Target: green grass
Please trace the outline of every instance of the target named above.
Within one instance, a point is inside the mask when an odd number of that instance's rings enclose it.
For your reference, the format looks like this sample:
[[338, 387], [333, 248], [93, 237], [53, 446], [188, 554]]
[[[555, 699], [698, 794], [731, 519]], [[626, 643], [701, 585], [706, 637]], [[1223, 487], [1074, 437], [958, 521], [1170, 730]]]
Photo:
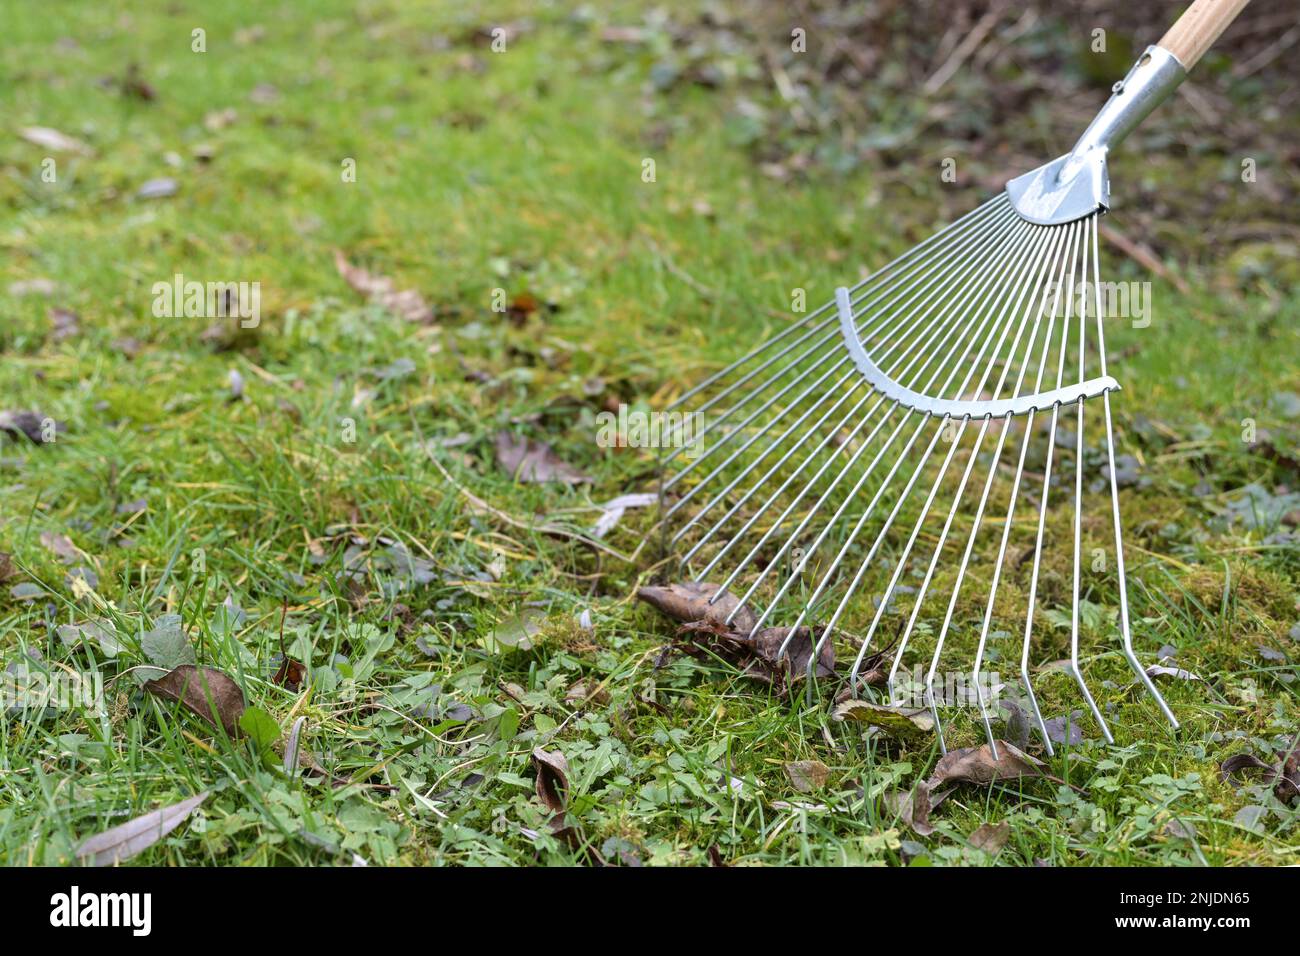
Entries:
[[[0, 209], [0, 409], [35, 409], [66, 424], [53, 445], [0, 439], [0, 545], [19, 571], [0, 588], [0, 656], [38, 650], [51, 667], [103, 671], [105, 709], [0, 716], [0, 857], [12, 863], [66, 863], [82, 838], [203, 789], [214, 792], [194, 818], [134, 862], [160, 864], [392, 863], [556, 863], [631, 853], [646, 863], [786, 863], [991, 863], [965, 839], [982, 821], [1012, 824], [997, 864], [1296, 864], [1299, 811], [1219, 781], [1218, 762], [1241, 749], [1264, 755], [1300, 729], [1297, 548], [1283, 526], [1221, 519], [1246, 484], [1295, 486], [1300, 476], [1241, 442], [1244, 418], [1268, 430], [1277, 449], [1295, 448], [1300, 422], [1283, 394], [1299, 392], [1295, 299], [1195, 275], [1186, 295], [1156, 280], [1153, 326], [1114, 334], [1121, 450], [1141, 456], [1149, 483], [1123, 496], [1135, 636], [1145, 660], [1167, 643], [1203, 681], [1161, 684], [1185, 728], [1173, 737], [1152, 703], [1133, 693], [1123, 657], [1094, 641], [1087, 674], [1115, 709], [1116, 748], [1092, 739], [1049, 760], [1054, 782], [957, 790], [933, 816], [938, 832], [922, 841], [880, 805], [881, 793], [925, 779], [936, 749], [900, 749], [831, 721], [828, 700], [779, 699], [722, 661], [679, 656], [656, 666], [673, 625], [631, 596], [659, 571], [647, 547], [632, 562], [532, 529], [545, 520], [590, 526], [600, 501], [653, 486], [651, 457], [596, 447], [594, 416], [604, 401], [660, 403], [739, 353], [802, 286], [817, 303], [837, 284], [899, 252], [939, 223], [940, 190], [963, 190], [958, 206], [983, 199], [975, 185], [943, 186], [936, 175], [881, 191], [870, 170], [776, 187], [727, 136], [713, 93], [691, 93], [647, 117], [643, 56], [599, 41], [599, 26], [564, 9], [500, 4], [492, 18], [398, 2], [257, 6], [225, 1], [144, 10], [125, 3], [61, 4], [59, 17], [11, 16], [0, 55]], [[343, 785], [281, 773], [278, 761], [139, 690], [140, 636], [166, 613], [180, 614], [200, 661], [228, 672], [284, 730], [305, 716], [305, 744]], [[205, 319], [154, 317], [151, 286], [179, 271], [191, 279], [261, 282], [262, 325], [213, 343]], [[596, 478], [593, 486], [516, 485], [493, 465], [492, 436], [503, 426], [543, 439]], [[424, 295], [438, 317], [419, 326], [367, 305], [335, 272], [333, 251]], [[549, 833], [529, 757], [537, 745], [566, 754], [578, 850]], [[418, 585], [382, 571], [353, 588], [341, 574], [349, 547], [381, 550], [395, 541], [430, 563], [433, 581]], [[59, 640], [57, 625], [109, 617], [127, 645], [116, 659]], [[57, 182], [41, 181], [43, 150], [15, 134], [37, 124], [87, 141], [92, 155], [57, 154]], [[98, 579], [93, 595], [74, 593], [41, 533], [68, 534]], [[314, 666], [312, 691], [295, 694], [274, 683], [283, 611], [285, 645]], [[504, 648], [490, 637], [499, 623], [528, 608], [544, 620], [531, 650]], [[1066, 675], [1044, 674], [1036, 687], [1049, 716], [1081, 706]], [[517, 324], [490, 309], [494, 288], [554, 303]], [[783, 764], [818, 759], [832, 771], [822, 792], [796, 793]], [[530, 17], [503, 55], [473, 41], [477, 27]], [[633, 554], [653, 516], [631, 511], [607, 543]], [[146, 102], [98, 80], [123, 76], [134, 61], [158, 95]], [[49, 334], [48, 307], [78, 312], [81, 332], [56, 342]], [[137, 200], [138, 186], [162, 175], [178, 180], [174, 198]], [[40, 277], [57, 283], [53, 296], [10, 294], [10, 283]], [[1233, 821], [1238, 809], [1269, 805], [1258, 833]], [[8, 590], [24, 579], [44, 583], [48, 595], [25, 603]], [[1106, 253], [1107, 275], [1146, 279], [1133, 264]], [[961, 714], [955, 742], [976, 744], [979, 721]], [[603, 691], [581, 706], [565, 697], [576, 683]], [[220, 613], [227, 596], [247, 614], [230, 627]], [[208, 129], [204, 118], [233, 107], [235, 123]], [[243, 400], [229, 400], [230, 370], [245, 379]], [[473, 709], [469, 722], [444, 717], [451, 701]], [[411, 374], [385, 379], [376, 372], [404, 359]], [[194, 27], [207, 30], [207, 53], [190, 52]], [[279, 97], [256, 103], [249, 94], [269, 82]], [[656, 159], [656, 183], [641, 181], [643, 158]], [[477, 509], [441, 469], [494, 510]], [[1174, 818], [1196, 831], [1191, 841], [1169, 832]], [[443, 450], [435, 440], [465, 433], [469, 442]], [[356, 183], [339, 175], [345, 158], [357, 162]]]

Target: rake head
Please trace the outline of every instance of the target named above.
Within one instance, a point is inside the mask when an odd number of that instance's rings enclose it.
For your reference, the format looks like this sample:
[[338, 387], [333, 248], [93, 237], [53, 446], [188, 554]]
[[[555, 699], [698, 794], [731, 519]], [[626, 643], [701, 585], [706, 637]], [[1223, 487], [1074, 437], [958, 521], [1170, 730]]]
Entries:
[[[929, 709], [947, 750], [936, 677], [943, 673], [967, 676], [993, 753], [991, 660], [1014, 662], [1021, 691], [1049, 753], [1054, 749], [1033, 687], [1036, 666], [1058, 657], [1107, 742], [1114, 738], [1084, 674], [1084, 661], [1118, 649], [1171, 725], [1179, 725], [1134, 652], [1124, 560], [1111, 405], [1120, 384], [1107, 372], [1097, 226], [1110, 201], [1105, 153], [1182, 79], [1183, 68], [1172, 54], [1149, 47], [1071, 153], [1009, 183], [1007, 190], [773, 337], [684, 395], [670, 411], [693, 414], [689, 440], [664, 450], [661, 489], [665, 535], [691, 581], [716, 583], [715, 603], [726, 593], [738, 600], [727, 625], [747, 607], [757, 619], [750, 636], [767, 626], [789, 626], [782, 655], [801, 628], [810, 628], [817, 645], [808, 658], [809, 693], [822, 648], [839, 632], [859, 644], [848, 680], [853, 697], [862, 692], [865, 661], [878, 677], [882, 650], [889, 662], [883, 685], [895, 704], [905, 697], [900, 671], [914, 661], [920, 704]], [[1099, 611], [1098, 594], [1117, 608], [1113, 621]]]

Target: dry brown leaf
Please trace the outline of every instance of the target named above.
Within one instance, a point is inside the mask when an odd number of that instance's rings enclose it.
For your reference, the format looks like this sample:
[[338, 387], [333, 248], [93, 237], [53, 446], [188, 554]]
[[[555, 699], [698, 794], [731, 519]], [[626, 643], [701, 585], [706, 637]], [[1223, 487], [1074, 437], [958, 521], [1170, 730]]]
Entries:
[[996, 824], [984, 823], [974, 830], [968, 839], [969, 844], [974, 848], [982, 850], [992, 856], [996, 856], [1008, 840], [1010, 828], [1008, 821], [1004, 820]]
[[810, 793], [823, 788], [828, 780], [830, 773], [829, 768], [819, 760], [787, 762], [784, 766], [786, 773], [795, 789], [802, 793]]
[[[753, 648], [759, 659], [771, 667], [771, 679], [785, 672], [787, 662], [789, 674], [796, 678], [805, 674], [814, 649], [813, 630], [801, 625], [794, 634], [787, 649], [788, 661], [778, 661], [779, 650], [791, 632], [790, 627], [772, 627], [761, 630], [753, 639]], [[815, 665], [815, 676], [820, 679], [832, 676], [835, 671], [834, 647], [828, 640], [822, 648]]]
[[[711, 605], [709, 601], [718, 591], [718, 585], [710, 583], [682, 582], [661, 586], [648, 586], [640, 588], [637, 593], [638, 598], [678, 621], [687, 622], [706, 621], [723, 627], [726, 618], [738, 606], [738, 600], [734, 595], [725, 592]], [[729, 626], [734, 632], [745, 633], [753, 629], [757, 619], [749, 607], [743, 607]]]
[[302, 663], [285, 655], [271, 679], [274, 684], [284, 687], [296, 693], [306, 678], [307, 670]]
[[[718, 592], [718, 586], [711, 583], [681, 582], [662, 586], [646, 586], [638, 590], [637, 597], [684, 624], [678, 633], [688, 638], [690, 647], [712, 650], [742, 668], [746, 674], [773, 684], [784, 683], [804, 676], [814, 648], [813, 628], [801, 627], [792, 636], [790, 627], [769, 627], [749, 637], [758, 619], [747, 606], [740, 606], [736, 597], [724, 591], [711, 605], [710, 601]], [[821, 650], [816, 665], [816, 677], [823, 678], [834, 674], [834, 649], [829, 640]], [[779, 651], [789, 636], [790, 641], [786, 657], [779, 660]], [[729, 625], [725, 621], [734, 610], [736, 615]]]
[[179, 702], [187, 709], [216, 727], [213, 712], [228, 735], [233, 739], [242, 735], [239, 722], [245, 708], [244, 695], [237, 683], [227, 675], [212, 668], [183, 663], [156, 680], [148, 681], [144, 686], [147, 691], [161, 697]]
[[573, 484], [592, 481], [591, 477], [563, 461], [547, 443], [513, 435], [507, 431], [497, 433], [494, 440], [497, 461], [501, 468], [519, 482], [537, 483], [554, 482]]
[[1220, 778], [1226, 782], [1233, 776], [1242, 775], [1244, 771], [1258, 770], [1272, 772], [1274, 769], [1270, 764], [1250, 753], [1238, 753], [1227, 758], [1220, 764]]
[[536, 791], [539, 798], [548, 809], [556, 814], [563, 814], [569, 788], [567, 760], [559, 750], [548, 752], [539, 747], [534, 749], [532, 756], [536, 770]]
[[969, 783], [984, 785], [1000, 781], [1041, 775], [1042, 762], [1026, 754], [1005, 741], [998, 741], [998, 757], [994, 759], [988, 743], [976, 748], [966, 748], [951, 750], [939, 760], [932, 775], [926, 782], [931, 790], [948, 783]]
[[516, 294], [507, 305], [507, 316], [515, 325], [522, 325], [529, 317], [540, 309], [541, 304], [535, 295], [527, 292]]
[[935, 828], [929, 824], [929, 814], [936, 804], [932, 803], [930, 790], [926, 783], [918, 782], [914, 792], [898, 790], [886, 792], [883, 796], [885, 808], [899, 817], [901, 821], [921, 837], [931, 836]]
[[341, 277], [356, 291], [366, 296], [368, 300], [409, 321], [427, 323], [433, 320], [433, 312], [417, 290], [398, 290], [390, 277], [375, 275], [362, 268], [351, 265], [341, 251], [334, 250], [335, 265]]
[[1270, 775], [1274, 781], [1274, 796], [1285, 805], [1300, 798], [1300, 733], [1290, 744], [1287, 754], [1277, 766], [1272, 765], [1252, 754], [1246, 753], [1239, 753], [1225, 759], [1220, 766], [1220, 778], [1228, 782], [1233, 776], [1244, 775], [1248, 772], [1256, 772]]

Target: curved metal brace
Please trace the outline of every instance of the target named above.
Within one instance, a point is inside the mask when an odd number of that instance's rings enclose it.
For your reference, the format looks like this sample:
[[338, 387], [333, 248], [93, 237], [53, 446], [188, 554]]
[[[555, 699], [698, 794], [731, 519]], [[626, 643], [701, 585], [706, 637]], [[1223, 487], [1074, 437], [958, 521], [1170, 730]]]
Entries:
[[958, 419], [999, 418], [1008, 415], [1021, 415], [1055, 406], [1072, 405], [1081, 399], [1095, 397], [1107, 392], [1120, 390], [1120, 384], [1111, 376], [1103, 376], [1065, 387], [1009, 399], [982, 401], [947, 400], [934, 398], [914, 391], [889, 378], [868, 356], [858, 336], [853, 314], [849, 289], [839, 286], [836, 295], [842, 337], [853, 361], [868, 383], [879, 392], [908, 408], [934, 415]]

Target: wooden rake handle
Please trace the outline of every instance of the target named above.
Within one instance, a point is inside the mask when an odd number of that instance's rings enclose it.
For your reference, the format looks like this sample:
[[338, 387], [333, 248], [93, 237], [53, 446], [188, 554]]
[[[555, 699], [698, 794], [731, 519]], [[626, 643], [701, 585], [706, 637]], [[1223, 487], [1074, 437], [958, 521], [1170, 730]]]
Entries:
[[1173, 54], [1189, 72], [1250, 1], [1248, 0], [1195, 0], [1163, 36], [1158, 45]]

